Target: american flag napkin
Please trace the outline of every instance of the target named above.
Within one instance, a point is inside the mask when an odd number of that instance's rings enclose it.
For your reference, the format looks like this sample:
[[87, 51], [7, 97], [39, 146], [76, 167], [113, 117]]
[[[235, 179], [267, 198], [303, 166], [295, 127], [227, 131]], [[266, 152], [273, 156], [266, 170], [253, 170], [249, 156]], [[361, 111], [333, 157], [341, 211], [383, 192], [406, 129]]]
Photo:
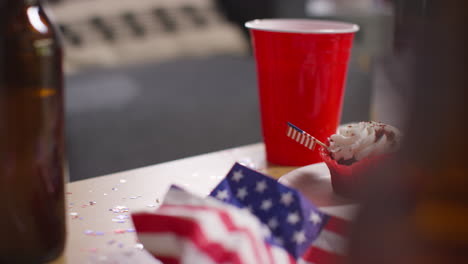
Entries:
[[276, 263], [327, 264], [340, 263], [344, 257], [346, 241], [345, 236], [347, 221], [322, 213], [297, 191], [281, 184], [271, 178], [239, 164], [235, 164], [224, 180], [217, 186], [207, 198], [197, 197], [179, 188], [171, 187], [162, 205], [156, 212], [133, 214], [133, 220], [140, 241], [148, 251], [164, 263], [208, 263], [271, 264]]

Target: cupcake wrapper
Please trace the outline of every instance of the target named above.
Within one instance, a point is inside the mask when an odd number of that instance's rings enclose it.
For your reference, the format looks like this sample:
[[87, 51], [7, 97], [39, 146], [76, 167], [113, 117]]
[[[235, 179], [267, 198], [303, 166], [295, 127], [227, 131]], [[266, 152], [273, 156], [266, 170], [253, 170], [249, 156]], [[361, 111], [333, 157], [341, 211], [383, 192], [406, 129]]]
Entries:
[[350, 198], [357, 198], [363, 179], [363, 175], [365, 175], [365, 172], [375, 167], [384, 159], [386, 155], [374, 156], [360, 160], [350, 165], [344, 165], [338, 164], [336, 160], [334, 160], [326, 149], [322, 148], [320, 150], [320, 154], [323, 160], [329, 168], [331, 176], [331, 181], [334, 192], [342, 196]]

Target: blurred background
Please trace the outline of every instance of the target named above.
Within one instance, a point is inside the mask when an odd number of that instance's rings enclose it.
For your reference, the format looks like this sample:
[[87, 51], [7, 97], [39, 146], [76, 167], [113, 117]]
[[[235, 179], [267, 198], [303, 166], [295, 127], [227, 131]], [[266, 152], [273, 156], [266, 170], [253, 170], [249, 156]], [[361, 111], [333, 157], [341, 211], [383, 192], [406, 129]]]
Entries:
[[260, 142], [261, 138], [255, 66], [251, 51], [249, 36], [243, 25], [246, 21], [258, 18], [309, 18], [342, 20], [359, 24], [361, 29], [356, 37], [348, 75], [342, 123], [375, 119], [398, 125], [392, 117], [383, 115], [391, 111], [386, 111], [387, 102], [397, 102], [402, 92], [389, 89], [392, 72], [381, 66], [389, 63], [386, 55], [391, 48], [393, 27], [393, 9], [391, 1], [378, 0], [114, 0], [49, 0], [49, 8], [63, 34], [65, 47], [67, 142], [70, 180], [74, 181], [237, 146]]

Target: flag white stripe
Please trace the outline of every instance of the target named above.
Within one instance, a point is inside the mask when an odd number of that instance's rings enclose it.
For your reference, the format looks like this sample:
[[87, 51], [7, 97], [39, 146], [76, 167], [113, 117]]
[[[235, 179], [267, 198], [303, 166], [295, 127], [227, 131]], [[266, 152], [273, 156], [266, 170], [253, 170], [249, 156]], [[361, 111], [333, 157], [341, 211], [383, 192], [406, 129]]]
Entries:
[[306, 141], [306, 138], [303, 134], [300, 144], [302, 144], [303, 146], [305, 139]]
[[296, 135], [298, 132], [295, 130], [294, 129], [291, 137], [293, 139], [295, 139]]
[[188, 240], [186, 240], [185, 246], [185, 250], [188, 252], [184, 254], [183, 255], [181, 259], [181, 263], [188, 264], [196, 263], [211, 264], [215, 264], [217, 263], [210, 258], [212, 257], [208, 257], [203, 251], [198, 250], [198, 248], [194, 246], [192, 242]]
[[296, 140], [296, 141], [300, 142], [299, 141], [303, 134], [301, 133], [297, 133]]
[[343, 255], [346, 253], [346, 240], [344, 237], [337, 234], [328, 230], [324, 229], [325, 230], [322, 230], [319, 236], [315, 242], [314, 240], [313, 246], [328, 252], [336, 254]]
[[315, 145], [315, 139], [313, 138], [311, 138], [311, 141], [309, 146], [307, 146], [311, 149], [314, 149]]
[[294, 129], [291, 127], [288, 128], [288, 132], [287, 136], [290, 137], [291, 137], [291, 135]]
[[296, 264], [316, 264], [311, 262], [310, 262], [303, 260], [305, 259], [300, 258], [300, 260], [299, 258]]
[[283, 264], [294, 264], [290, 262], [292, 261], [291, 260], [287, 252], [282, 248], [280, 248], [276, 246], [272, 246], [270, 247], [270, 251], [272, 254], [272, 258], [273, 256], [274, 263]]
[[305, 141], [304, 146], [308, 146], [310, 142], [310, 137], [307, 137], [306, 142]]

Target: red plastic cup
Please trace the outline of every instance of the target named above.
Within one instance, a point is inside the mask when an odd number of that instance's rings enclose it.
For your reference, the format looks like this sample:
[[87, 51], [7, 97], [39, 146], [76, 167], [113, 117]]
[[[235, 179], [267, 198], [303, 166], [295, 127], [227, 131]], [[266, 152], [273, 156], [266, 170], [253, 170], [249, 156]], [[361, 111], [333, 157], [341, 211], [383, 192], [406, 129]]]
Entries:
[[358, 25], [340, 22], [302, 19], [264, 19], [247, 22], [246, 27], [250, 29], [256, 62], [260, 104], [263, 138], [266, 148], [267, 161], [277, 164], [293, 166], [302, 166], [323, 161], [318, 151], [311, 151], [285, 135], [288, 129], [287, 122], [291, 122], [323, 142], [331, 135], [335, 133], [340, 121], [346, 76], [354, 35], [359, 29]]

